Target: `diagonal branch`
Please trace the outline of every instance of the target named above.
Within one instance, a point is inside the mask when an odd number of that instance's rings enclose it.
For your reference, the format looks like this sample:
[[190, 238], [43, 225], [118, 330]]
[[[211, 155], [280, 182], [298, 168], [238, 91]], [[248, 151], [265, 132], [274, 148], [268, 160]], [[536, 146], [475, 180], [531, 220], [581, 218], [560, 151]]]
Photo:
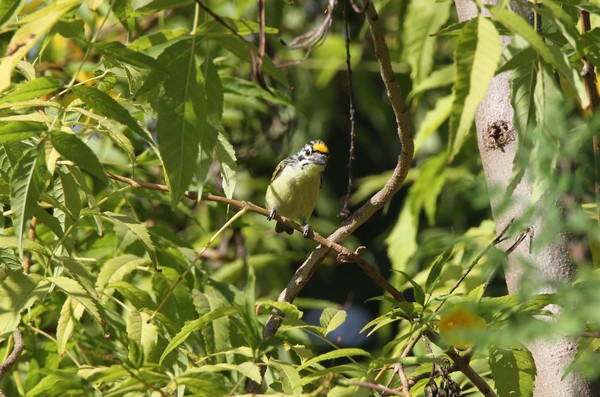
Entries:
[[0, 363], [0, 380], [7, 372], [16, 362], [20, 356], [25, 347], [25, 346], [21, 332], [18, 328], [13, 332], [14, 341], [14, 345], [13, 349], [4, 362]]
[[[362, 269], [364, 273], [390, 294], [398, 301], [405, 301], [404, 295], [383, 278], [371, 264], [359, 255], [358, 251], [352, 251], [335, 242], [328, 239], [315, 232], [307, 237], [330, 250], [337, 252], [339, 262], [355, 263]], [[201, 201], [210, 201], [220, 203], [266, 216], [270, 214], [268, 210], [250, 202], [231, 199], [217, 195], [211, 194], [202, 194]], [[117, 181], [128, 184], [133, 187], [137, 188], [169, 192], [169, 188], [165, 185], [152, 183], [134, 178], [122, 176], [107, 172], [106, 175], [110, 178]], [[304, 228], [300, 225], [286, 218], [276, 214], [275, 219], [280, 222], [297, 230], [302, 233]], [[185, 191], [184, 196], [193, 200], [198, 201], [197, 193], [193, 191]]]

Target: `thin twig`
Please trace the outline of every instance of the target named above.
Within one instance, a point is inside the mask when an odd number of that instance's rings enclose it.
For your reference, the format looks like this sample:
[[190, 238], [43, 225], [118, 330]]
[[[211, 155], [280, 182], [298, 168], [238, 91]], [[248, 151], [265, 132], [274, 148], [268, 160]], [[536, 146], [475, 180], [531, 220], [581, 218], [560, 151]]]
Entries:
[[[365, 273], [369, 277], [394, 297], [397, 301], [405, 301], [403, 294], [399, 291], [377, 272], [376, 269], [356, 252], [348, 249], [335, 242], [328, 239], [313, 231], [308, 237], [323, 246], [338, 253], [338, 260], [341, 262], [349, 262], [356, 263]], [[225, 204], [246, 211], [252, 212], [266, 216], [270, 214], [270, 211], [247, 201], [241, 201], [212, 194], [202, 194], [201, 201], [211, 201]], [[152, 183], [111, 173], [105, 173], [110, 178], [128, 184], [136, 188], [140, 188], [168, 192], [169, 188], [165, 185]], [[280, 222], [295, 229], [300, 232], [304, 231], [302, 226], [288, 219], [276, 214], [275, 219]], [[190, 191], [185, 191], [184, 196], [193, 200], [197, 201], [197, 196], [196, 192]]]
[[[372, 3], [370, 1], [366, 6], [367, 21], [372, 35], [375, 51], [380, 67], [380, 73], [395, 116], [398, 137], [402, 146], [398, 161], [392, 175], [385, 184], [382, 189], [375, 194], [346, 220], [326, 240], [336, 243], [340, 243], [348, 237], [359, 227], [366, 222], [398, 192], [402, 185], [412, 164], [414, 149], [410, 125], [403, 97], [392, 68], [390, 56], [378, 15]], [[328, 246], [319, 245], [298, 269], [278, 298], [278, 301], [293, 302], [308, 281], [331, 250]], [[276, 316], [270, 316], [266, 324], [263, 333], [263, 340], [266, 341], [275, 335], [281, 324], [281, 319]], [[262, 386], [252, 381], [246, 391], [253, 393], [259, 393]], [[261, 376], [263, 376], [265, 367], [261, 367]]]
[[349, 205], [349, 201], [353, 186], [353, 169], [355, 134], [355, 110], [353, 100], [354, 92], [353, 88], [350, 43], [350, 33], [347, 8], [348, 8], [348, 3], [352, 0], [343, 0], [343, 12], [344, 24], [345, 42], [348, 89], [349, 111], [350, 131], [349, 135], [350, 139], [350, 144], [348, 158], [348, 163], [347, 167], [348, 171], [348, 176], [347, 191], [344, 200], [343, 207], [341, 211], [341, 216], [348, 217], [350, 214]]
[[388, 388], [384, 386], [374, 383], [365, 382], [357, 381], [350, 381], [349, 384], [381, 391], [391, 395], [404, 396], [406, 397], [406, 395], [396, 390]]
[[403, 366], [402, 362], [399, 362], [396, 366], [395, 368], [401, 380], [402, 386], [402, 394], [406, 397], [412, 397], [410, 392], [410, 388], [408, 380], [405, 372]]
[[4, 362], [0, 363], [0, 380], [7, 372], [17, 361], [23, 351], [25, 347], [24, 341], [20, 329], [16, 328], [13, 334], [14, 346], [11, 352], [8, 356]]
[[436, 308], [433, 313], [434, 314], [438, 312], [451, 294], [457, 289], [472, 270], [482, 258], [486, 255], [489, 250], [505, 240], [506, 240], [505, 234], [514, 221], [514, 219], [507, 224], [504, 228], [490, 244], [474, 259], [470, 265], [447, 293], [447, 297], [443, 299], [440, 303]]
[[[463, 357], [456, 348], [452, 347], [446, 351], [446, 354], [452, 361], [457, 370], [464, 374], [479, 391], [486, 397], [497, 397], [497, 395], [482, 376], [470, 366], [470, 354]], [[424, 334], [427, 338], [435, 343], [435, 341], [439, 340], [439, 335], [431, 329], [425, 329]]]

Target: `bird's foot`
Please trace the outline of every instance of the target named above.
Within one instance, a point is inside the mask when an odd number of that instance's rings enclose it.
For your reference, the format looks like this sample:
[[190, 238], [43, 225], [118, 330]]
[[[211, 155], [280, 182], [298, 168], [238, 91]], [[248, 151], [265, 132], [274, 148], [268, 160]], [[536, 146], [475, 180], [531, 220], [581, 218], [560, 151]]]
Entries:
[[267, 216], [267, 220], [270, 221], [273, 219], [276, 213], [276, 209], [274, 208], [273, 207], [270, 211], [269, 215]]
[[302, 234], [304, 238], [309, 238], [310, 234], [312, 234], [312, 229], [310, 225], [309, 224], [305, 224], [303, 229], [303, 233]]

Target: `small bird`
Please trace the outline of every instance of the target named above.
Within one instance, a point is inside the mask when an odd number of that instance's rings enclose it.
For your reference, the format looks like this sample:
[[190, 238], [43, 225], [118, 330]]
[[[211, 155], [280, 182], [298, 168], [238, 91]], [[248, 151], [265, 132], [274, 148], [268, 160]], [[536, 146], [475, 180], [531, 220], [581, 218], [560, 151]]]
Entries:
[[[322, 174], [326, 167], [329, 155], [329, 150], [326, 144], [320, 140], [312, 140], [304, 145], [300, 151], [280, 162], [274, 172], [266, 193], [266, 205], [270, 212], [267, 219], [272, 220], [276, 213], [288, 218], [300, 221], [304, 227], [303, 236], [308, 237], [311, 231], [310, 225], [307, 223], [315, 207], [322, 182]], [[293, 229], [277, 221], [275, 229], [277, 233], [285, 232], [289, 234], [293, 234]]]

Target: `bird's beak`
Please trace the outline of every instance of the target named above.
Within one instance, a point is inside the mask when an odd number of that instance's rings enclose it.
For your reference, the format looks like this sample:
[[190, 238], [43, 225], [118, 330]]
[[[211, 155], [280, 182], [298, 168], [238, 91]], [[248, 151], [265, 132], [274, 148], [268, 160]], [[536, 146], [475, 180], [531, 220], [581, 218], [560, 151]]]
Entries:
[[323, 165], [324, 167], [327, 163], [327, 157], [323, 155], [324, 156], [320, 156], [313, 158], [311, 162], [318, 165]]

